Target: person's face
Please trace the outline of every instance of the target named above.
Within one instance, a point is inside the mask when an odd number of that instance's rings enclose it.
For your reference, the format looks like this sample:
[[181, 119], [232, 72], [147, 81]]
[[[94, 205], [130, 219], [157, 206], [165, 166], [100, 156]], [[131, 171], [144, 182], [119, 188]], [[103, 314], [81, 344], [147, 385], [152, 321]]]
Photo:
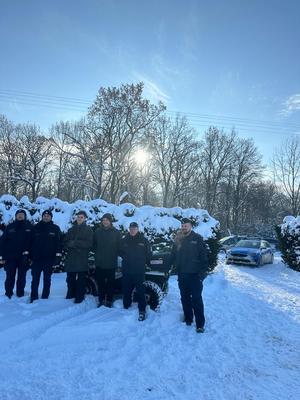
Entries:
[[25, 217], [24, 213], [18, 213], [16, 216], [16, 220], [18, 221], [22, 221], [26, 218]]
[[83, 223], [86, 221], [86, 217], [82, 214], [80, 214], [76, 216], [76, 220], [77, 224], [81, 225]]
[[129, 232], [131, 236], [135, 236], [138, 232], [138, 227], [130, 227], [129, 230]]
[[103, 227], [108, 228], [111, 226], [111, 223], [109, 219], [105, 218], [104, 219], [103, 217], [102, 222]]
[[52, 218], [51, 215], [47, 214], [44, 214], [42, 217], [42, 221], [45, 222], [50, 222]]
[[191, 232], [192, 228], [192, 225], [189, 223], [184, 223], [183, 225], [182, 223], [181, 229], [183, 233], [183, 234], [187, 234]]

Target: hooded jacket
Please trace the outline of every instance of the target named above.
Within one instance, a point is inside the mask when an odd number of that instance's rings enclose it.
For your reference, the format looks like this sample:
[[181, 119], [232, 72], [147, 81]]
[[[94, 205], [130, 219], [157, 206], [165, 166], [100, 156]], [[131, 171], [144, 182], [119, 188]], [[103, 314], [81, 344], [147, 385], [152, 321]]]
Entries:
[[21, 221], [15, 220], [6, 227], [0, 239], [0, 259], [5, 260], [11, 260], [20, 258], [23, 255], [28, 255], [29, 253], [33, 227], [31, 223], [26, 220]]
[[138, 232], [134, 237], [129, 234], [127, 234], [124, 239], [121, 240], [120, 254], [122, 258], [122, 269], [123, 273], [136, 274], [145, 274], [146, 265], [150, 265], [151, 253], [150, 245], [148, 241], [142, 233]]
[[76, 221], [73, 226], [69, 229], [65, 237], [64, 244], [64, 248], [66, 252], [66, 258], [64, 264], [64, 268], [66, 272], [81, 272], [88, 271], [88, 259], [89, 253], [92, 248], [93, 242], [93, 232], [92, 228], [86, 225], [86, 223], [79, 224], [78, 225]]
[[120, 250], [120, 244], [121, 236], [120, 231], [113, 227], [105, 228], [101, 226], [95, 231], [94, 236], [94, 242], [95, 262], [96, 268], [105, 269], [115, 269], [117, 266], [117, 261]]
[[55, 261], [55, 257], [61, 255], [62, 248], [61, 237], [61, 233], [60, 228], [51, 221], [47, 222], [41, 221], [35, 225], [33, 229], [32, 238], [30, 257], [33, 261], [39, 261], [48, 263], [53, 264]]
[[187, 235], [180, 235], [174, 242], [170, 258], [170, 264], [174, 264], [176, 267], [178, 275], [182, 273], [194, 274], [198, 274], [201, 279], [203, 279], [207, 276], [208, 270], [208, 263], [207, 250], [203, 240], [201, 236], [193, 231], [192, 231]]

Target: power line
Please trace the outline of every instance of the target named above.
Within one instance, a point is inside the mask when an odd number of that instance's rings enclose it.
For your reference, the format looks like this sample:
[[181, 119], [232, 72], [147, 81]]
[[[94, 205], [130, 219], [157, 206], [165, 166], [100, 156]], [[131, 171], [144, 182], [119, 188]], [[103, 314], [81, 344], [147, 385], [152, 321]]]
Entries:
[[[16, 90], [0, 89], [0, 93], [8, 95], [14, 95], [14, 97], [19, 97], [19, 96], [35, 98], [51, 100], [52, 101], [57, 101], [57, 100], [71, 104], [78, 104], [88, 106], [92, 105], [92, 100], [86, 100], [78, 98], [48, 95]], [[230, 122], [236, 121], [242, 122], [246, 122], [251, 124], [268, 125], [276, 126], [280, 126], [283, 124], [278, 122], [263, 120], [259, 120], [259, 121], [247, 118], [235, 117], [223, 115], [213, 114], [203, 114], [188, 112], [184, 112], [176, 110], [167, 110], [167, 113], [176, 114], [184, 114], [185, 116], [189, 116], [189, 118], [215, 118], [226, 120]], [[289, 126], [298, 129], [300, 128], [300, 124], [297, 124], [285, 122], [285, 126]]]
[[[211, 114], [200, 114], [188, 112], [183, 112], [171, 110], [167, 110], [166, 114], [173, 118], [178, 115], [185, 116], [192, 125], [194, 126], [207, 128], [212, 125], [217, 125], [227, 129], [235, 128], [239, 130], [246, 131], [259, 130], [260, 134], [264, 132], [273, 134], [292, 133], [291, 130], [300, 130], [300, 125], [288, 123], [284, 125], [274, 122], [253, 120], [246, 118], [232, 117]], [[40, 107], [47, 107], [56, 109], [80, 112], [87, 112], [87, 108], [92, 104], [92, 101], [77, 98], [39, 94], [37, 93], [14, 90], [0, 89], [0, 102], [5, 103], [15, 102], [18, 104]]]

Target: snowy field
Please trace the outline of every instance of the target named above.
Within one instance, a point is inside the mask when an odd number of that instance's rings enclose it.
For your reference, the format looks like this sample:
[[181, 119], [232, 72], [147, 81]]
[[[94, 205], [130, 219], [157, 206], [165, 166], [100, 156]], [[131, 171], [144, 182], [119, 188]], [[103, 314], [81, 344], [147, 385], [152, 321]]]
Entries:
[[216, 273], [205, 280], [204, 294], [207, 322], [205, 334], [196, 334], [194, 326], [188, 327], [180, 322], [182, 315], [176, 277], [171, 277], [169, 293], [158, 313], [149, 311], [146, 322], [138, 322], [136, 305], [129, 310], [123, 310], [121, 300], [116, 300], [112, 309], [103, 308], [97, 309], [95, 299], [89, 295], [83, 304], [76, 305], [64, 298], [66, 287], [64, 274], [54, 274], [51, 297], [28, 305], [28, 297], [7, 299], [3, 294], [4, 270], [0, 269], [0, 349], [0, 400], [63, 400], [136, 400], [150, 399], [227, 400], [283, 400], [300, 399], [300, 274], [283, 266], [278, 256], [273, 265], [266, 265], [258, 269], [239, 266], [225, 266], [221, 259]]

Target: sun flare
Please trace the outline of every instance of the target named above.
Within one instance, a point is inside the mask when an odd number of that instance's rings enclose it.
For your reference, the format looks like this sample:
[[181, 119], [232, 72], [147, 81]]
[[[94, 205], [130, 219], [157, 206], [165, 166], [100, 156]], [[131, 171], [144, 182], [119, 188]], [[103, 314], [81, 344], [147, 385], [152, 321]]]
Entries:
[[136, 163], [140, 166], [144, 166], [148, 161], [150, 157], [149, 153], [146, 151], [142, 149], [138, 149], [134, 154], [133, 157]]

